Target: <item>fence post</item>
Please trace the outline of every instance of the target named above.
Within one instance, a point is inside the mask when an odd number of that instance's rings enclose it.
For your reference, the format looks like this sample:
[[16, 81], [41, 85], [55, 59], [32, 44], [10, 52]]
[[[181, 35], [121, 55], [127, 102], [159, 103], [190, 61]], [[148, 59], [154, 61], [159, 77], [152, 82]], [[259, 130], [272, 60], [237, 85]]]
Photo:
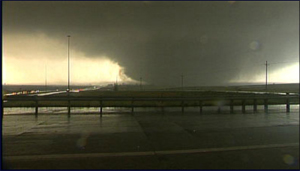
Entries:
[[253, 110], [256, 114], [257, 111], [257, 99], [254, 99]]
[[268, 113], [268, 99], [264, 99], [264, 109], [265, 113]]
[[39, 117], [38, 116], [38, 100], [36, 100], [35, 113], [35, 118]]
[[200, 114], [202, 114], [202, 101], [199, 101], [199, 106]]
[[161, 110], [163, 114], [164, 112], [164, 104], [162, 100], [161, 102]]
[[221, 112], [221, 107], [222, 106], [218, 105], [218, 111], [217, 109], [219, 115]]
[[242, 100], [242, 113], [245, 114], [246, 113], [245, 106], [245, 100]]
[[132, 115], [134, 112], [134, 108], [133, 104], [134, 102], [134, 98], [132, 98], [131, 103], [131, 111]]
[[235, 101], [231, 100], [230, 101], [230, 113], [233, 114], [234, 113], [234, 109], [233, 102]]
[[71, 109], [70, 104], [70, 100], [68, 100], [68, 118], [70, 118], [70, 111]]
[[287, 98], [286, 101], [286, 112], [289, 113], [290, 111], [290, 104], [289, 97], [289, 93], [286, 93]]
[[102, 117], [102, 99], [100, 102], [100, 117]]

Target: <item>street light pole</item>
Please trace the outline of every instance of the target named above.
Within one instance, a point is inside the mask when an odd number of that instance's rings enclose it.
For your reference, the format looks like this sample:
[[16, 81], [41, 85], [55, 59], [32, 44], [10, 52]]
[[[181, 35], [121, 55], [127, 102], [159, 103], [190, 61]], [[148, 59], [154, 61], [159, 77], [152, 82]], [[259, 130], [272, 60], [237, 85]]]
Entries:
[[[69, 96], [70, 98], [70, 56], [69, 58], [70, 54], [69, 50], [70, 42], [70, 35], [66, 36], [68, 37], [68, 87], [67, 91], [68, 101], [68, 120], [70, 117], [71, 110]], [[68, 121], [70, 121], [69, 119]]]
[[68, 90], [67, 91], [69, 96], [70, 88], [70, 59], [69, 55], [70, 55], [69, 49], [70, 43], [70, 35], [66, 36], [68, 37]]
[[267, 60], [265, 64], [266, 66], [266, 79], [265, 88], [267, 91], [267, 87], [268, 73], [268, 65]]

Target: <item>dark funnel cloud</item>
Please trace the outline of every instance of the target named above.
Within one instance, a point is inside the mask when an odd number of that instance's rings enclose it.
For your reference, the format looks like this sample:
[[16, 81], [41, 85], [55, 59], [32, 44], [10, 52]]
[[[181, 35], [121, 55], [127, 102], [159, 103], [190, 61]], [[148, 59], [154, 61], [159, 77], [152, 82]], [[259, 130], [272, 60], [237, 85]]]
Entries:
[[[146, 2], [85, 2], [81, 1], [67, 2], [23, 2], [19, 1], [13, 2], [5, 1], [3, 5], [3, 34], [22, 34], [43, 33], [62, 42], [66, 40], [66, 35], [72, 35], [72, 47], [84, 53], [89, 59], [105, 55], [125, 68], [125, 74], [138, 81], [141, 76], [148, 83], [159, 85], [181, 85], [181, 74], [184, 79], [184, 85], [188, 86], [205, 85], [223, 85], [238, 77], [250, 81], [257, 75], [265, 73], [264, 62], [277, 63], [289, 61], [295, 62], [299, 61], [299, 2], [201, 2]], [[283, 65], [274, 65], [272, 69], [276, 70]]]

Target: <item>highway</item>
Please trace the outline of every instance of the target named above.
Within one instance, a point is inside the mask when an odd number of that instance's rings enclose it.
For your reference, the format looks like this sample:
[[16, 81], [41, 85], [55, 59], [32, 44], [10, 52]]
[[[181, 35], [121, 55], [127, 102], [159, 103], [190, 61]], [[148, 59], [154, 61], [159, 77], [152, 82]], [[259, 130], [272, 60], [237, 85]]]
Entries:
[[6, 168], [15, 169], [299, 169], [299, 111], [290, 113], [248, 114], [218, 114], [200, 115], [196, 113], [169, 113], [165, 114], [159, 113], [112, 114], [104, 114], [102, 118], [97, 115], [75, 115], [68, 119], [65, 115], [40, 115], [38, 120], [31, 115], [6, 115], [3, 119], [3, 155]]

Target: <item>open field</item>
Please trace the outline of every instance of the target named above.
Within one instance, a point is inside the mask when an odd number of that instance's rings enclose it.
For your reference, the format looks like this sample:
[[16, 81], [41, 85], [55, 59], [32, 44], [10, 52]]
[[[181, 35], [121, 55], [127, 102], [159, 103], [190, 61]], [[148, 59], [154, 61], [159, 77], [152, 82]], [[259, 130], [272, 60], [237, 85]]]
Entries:
[[[268, 85], [267, 91], [264, 84], [258, 85], [243, 85], [221, 86], [207, 86], [185, 87], [172, 87], [164, 86], [144, 85], [141, 87], [138, 85], [118, 85], [119, 91], [140, 91], [141, 89], [144, 91], [179, 91], [183, 90], [188, 91], [246, 91], [269, 92], [280, 92], [299, 93], [299, 83], [292, 83], [288, 84], [272, 84]], [[47, 89], [48, 90], [56, 91], [58, 89], [59, 91], [68, 89], [66, 85], [47, 85], [49, 86], [41, 85], [3, 85], [1, 89], [5, 92], [10, 93], [14, 91], [27, 90], [39, 90], [43, 91]], [[90, 88], [97, 87], [101, 87], [100, 91], [101, 90], [106, 91], [113, 91], [113, 87], [108, 86], [90, 85], [70, 85], [71, 89]]]
[[[246, 91], [265, 92], [282, 92], [295, 93], [299, 93], [299, 83], [293, 83], [289, 84], [271, 84], [267, 86], [267, 91], [264, 84], [260, 85], [252, 85], [226, 86], [206, 86], [200, 87], [202, 86], [194, 87], [189, 87], [185, 88], [185, 90], [198, 91]], [[170, 90], [172, 89], [171, 87]]]

